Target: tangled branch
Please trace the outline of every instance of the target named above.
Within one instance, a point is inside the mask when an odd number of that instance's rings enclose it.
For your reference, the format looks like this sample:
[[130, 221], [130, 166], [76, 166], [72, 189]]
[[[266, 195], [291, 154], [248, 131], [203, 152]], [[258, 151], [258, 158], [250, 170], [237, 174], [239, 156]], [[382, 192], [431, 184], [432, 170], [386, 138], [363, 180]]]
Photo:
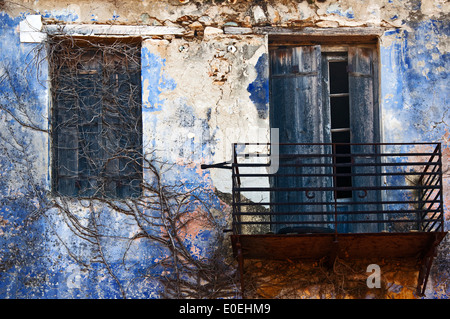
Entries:
[[[126, 298], [132, 293], [130, 286], [137, 281], [148, 282], [157, 281], [161, 287], [160, 296], [168, 298], [217, 298], [237, 295], [238, 287], [229, 245], [223, 232], [226, 214], [212, 208], [211, 203], [217, 200], [213, 191], [172, 180], [172, 164], [158, 160], [153, 151], [143, 146], [142, 127], [140, 63], [140, 44], [136, 39], [119, 39], [107, 40], [49, 36], [47, 42], [34, 49], [36, 55], [46, 49], [46, 59], [36, 58], [32, 63], [49, 62], [50, 88], [52, 106], [49, 129], [41, 125], [42, 119], [36, 122], [36, 113], [29, 112], [29, 101], [13, 90], [17, 85], [8, 71], [1, 75], [0, 82], [10, 81], [10, 101], [0, 109], [3, 119], [8, 118], [4, 123], [11, 131], [8, 136], [2, 135], [2, 147], [13, 152], [8, 158], [31, 177], [35, 173], [24, 140], [17, 137], [10, 121], [24, 130], [48, 135], [51, 145], [52, 190], [36, 189], [40, 204], [40, 214], [50, 223], [54, 222], [50, 212], [55, 212], [70, 233], [83, 243], [84, 250], [68, 242], [67, 236], [58, 236], [61, 230], [54, 226], [54, 231], [72, 259], [87, 270], [95, 263], [102, 265], [113, 280], [121, 297]], [[133, 270], [133, 265], [137, 264], [136, 249], [144, 255], [154, 254], [151, 262], [146, 262], [146, 268]], [[134, 280], [125, 279], [123, 271], [134, 273]], [[30, 178], [23, 183], [32, 186], [36, 183]], [[204, 233], [208, 241], [198, 240]], [[39, 69], [34, 65], [30, 70]]]

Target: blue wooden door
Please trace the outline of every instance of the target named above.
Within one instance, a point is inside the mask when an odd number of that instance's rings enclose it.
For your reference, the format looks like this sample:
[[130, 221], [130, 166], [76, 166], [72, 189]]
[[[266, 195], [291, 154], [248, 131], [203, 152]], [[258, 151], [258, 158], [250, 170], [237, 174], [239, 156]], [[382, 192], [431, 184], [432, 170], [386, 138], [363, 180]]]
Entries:
[[[380, 141], [379, 131], [378, 94], [376, 79], [377, 79], [376, 54], [372, 48], [362, 47], [349, 47], [348, 54], [348, 76], [350, 95], [350, 112], [351, 142], [355, 144], [351, 146], [351, 153], [359, 156], [353, 156], [353, 163], [358, 164], [353, 167], [353, 175], [352, 186], [357, 189], [352, 193], [352, 201], [357, 203], [350, 207], [350, 211], [365, 212], [360, 214], [353, 214], [349, 220], [362, 222], [349, 225], [349, 232], [368, 233], [377, 232], [382, 230], [383, 223], [370, 223], [371, 220], [382, 220], [383, 216], [376, 212], [380, 210], [379, 204], [373, 204], [380, 201], [380, 191], [372, 188], [380, 185], [380, 177], [375, 174], [379, 173], [379, 166], [370, 166], [381, 160], [373, 155], [380, 152], [379, 146], [371, 143], [375, 143]], [[370, 143], [367, 145], [357, 145], [362, 143]], [[366, 166], [358, 166], [363, 164]]]
[[[331, 55], [322, 51], [319, 45], [277, 48], [270, 51], [271, 116], [271, 127], [279, 129], [279, 143], [376, 143], [379, 139], [376, 80], [377, 76], [375, 67], [376, 55], [372, 48], [353, 46], [338, 54]], [[295, 226], [302, 227], [308, 232], [320, 232], [335, 228], [334, 203], [338, 203], [338, 221], [347, 223], [338, 224], [337, 231], [342, 232], [379, 232], [379, 224], [368, 222], [382, 218], [375, 213], [379, 207], [375, 204], [366, 204], [378, 201], [379, 191], [364, 188], [379, 185], [378, 176], [368, 174], [377, 173], [376, 168], [370, 166], [377, 158], [369, 155], [378, 151], [376, 145], [310, 145], [302, 145], [280, 145], [280, 167], [275, 177], [271, 179], [271, 186], [275, 189], [297, 189], [301, 191], [274, 191], [272, 195], [274, 231], [283, 232]], [[336, 151], [350, 156], [335, 157], [348, 163], [348, 167], [340, 168], [340, 173], [354, 174], [345, 178], [333, 179], [332, 156]], [[353, 190], [335, 192], [329, 189], [333, 186], [346, 187]], [[333, 67], [341, 70], [337, 79], [330, 67], [333, 61]], [[342, 91], [333, 90], [331, 81], [336, 82]], [[351, 163], [369, 164], [365, 166], [352, 167]], [[353, 157], [352, 153], [362, 155]], [[353, 223], [361, 220], [365, 223]]]
[[[324, 107], [322, 100], [322, 82], [321, 55], [320, 46], [304, 46], [298, 47], [279, 48], [271, 51], [271, 126], [279, 129], [280, 155], [278, 174], [271, 180], [272, 187], [276, 189], [305, 189], [309, 191], [274, 191], [272, 195], [273, 209], [275, 213], [273, 219], [275, 232], [310, 232], [321, 231], [326, 228], [327, 215], [319, 213], [326, 211], [326, 207], [320, 204], [330, 199], [331, 192], [319, 191], [317, 188], [331, 186], [331, 178], [321, 178], [316, 176], [325, 174], [326, 168], [313, 165], [325, 159], [314, 157], [302, 157], [306, 155], [320, 154], [326, 152], [325, 146], [309, 145], [307, 143], [322, 143], [330, 141], [329, 131], [325, 129], [329, 113]], [[302, 145], [283, 145], [283, 143], [306, 143]]]

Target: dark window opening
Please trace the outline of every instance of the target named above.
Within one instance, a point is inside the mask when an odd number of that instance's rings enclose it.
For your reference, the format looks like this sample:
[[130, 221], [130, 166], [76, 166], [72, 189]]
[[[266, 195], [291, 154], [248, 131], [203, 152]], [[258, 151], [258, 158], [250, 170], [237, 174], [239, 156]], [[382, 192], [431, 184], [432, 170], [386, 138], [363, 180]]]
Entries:
[[107, 41], [92, 41], [84, 39], [69, 40], [60, 38], [53, 38], [50, 42], [49, 60], [51, 65], [53, 110], [52, 111], [52, 186], [54, 194], [75, 197], [104, 197], [119, 198], [136, 197], [141, 194], [142, 170], [142, 142], [140, 48], [139, 42]]
[[[336, 143], [334, 147], [335, 159], [337, 166], [335, 171], [336, 177], [335, 179], [336, 187], [352, 187], [351, 169], [351, 157], [345, 155], [350, 155], [351, 150], [349, 145], [338, 144], [341, 143], [350, 143], [350, 125], [349, 88], [347, 68], [347, 61], [340, 61], [342, 57], [337, 61], [329, 60], [328, 66], [329, 68], [329, 93], [331, 120], [331, 135], [332, 143]], [[349, 190], [336, 190], [336, 198], [351, 198], [353, 193]]]

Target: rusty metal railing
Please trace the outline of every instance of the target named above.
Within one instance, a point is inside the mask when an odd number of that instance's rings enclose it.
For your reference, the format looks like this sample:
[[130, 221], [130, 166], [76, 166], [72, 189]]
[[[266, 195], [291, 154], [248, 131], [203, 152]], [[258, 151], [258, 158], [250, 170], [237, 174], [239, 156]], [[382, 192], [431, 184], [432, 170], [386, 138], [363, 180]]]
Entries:
[[[442, 156], [440, 143], [374, 143], [360, 144], [352, 143], [276, 144], [276, 148], [269, 143], [234, 143], [233, 148], [233, 159], [228, 168], [232, 168], [232, 198], [233, 214], [232, 229], [234, 234], [301, 233], [329, 232], [334, 233], [417, 232], [443, 231], [444, 224], [442, 180]], [[277, 149], [279, 154], [274, 154], [273, 149]]]

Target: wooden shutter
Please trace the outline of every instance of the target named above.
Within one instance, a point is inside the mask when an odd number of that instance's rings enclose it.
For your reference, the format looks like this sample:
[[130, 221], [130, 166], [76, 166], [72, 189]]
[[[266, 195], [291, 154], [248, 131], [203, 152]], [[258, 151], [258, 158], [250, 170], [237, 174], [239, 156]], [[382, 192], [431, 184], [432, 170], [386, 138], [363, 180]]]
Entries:
[[125, 86], [119, 88], [120, 96], [128, 102], [123, 104], [127, 107], [122, 110], [124, 115], [127, 120], [123, 125], [127, 128], [129, 134], [121, 137], [120, 146], [124, 155], [119, 164], [120, 174], [123, 182], [119, 190], [121, 197], [131, 196], [136, 197], [142, 194], [140, 190], [142, 177], [141, 173], [142, 169], [142, 156], [143, 152], [142, 147], [142, 126], [141, 97], [140, 82], [141, 76], [139, 66], [135, 66], [131, 65], [127, 71]]
[[90, 56], [90, 60], [84, 62], [84, 70], [78, 76], [78, 81], [79, 85], [78, 90], [80, 107], [78, 109], [79, 119], [78, 123], [79, 145], [79, 170], [78, 174], [79, 192], [79, 196], [93, 196], [97, 190], [97, 177], [101, 167], [102, 159], [101, 149], [99, 145], [99, 133], [101, 129], [102, 97], [102, 71], [100, 62], [102, 58], [98, 55]]
[[[278, 48], [270, 52], [271, 68], [271, 127], [279, 129], [279, 143], [319, 143], [328, 142], [329, 135], [324, 132], [324, 112], [322, 100], [322, 86], [321, 53], [320, 46], [304, 46], [298, 47]], [[313, 159], [299, 158], [282, 158], [283, 154], [313, 154], [324, 153], [322, 148], [315, 146], [286, 146], [280, 145], [280, 167], [277, 174], [319, 174], [324, 172], [324, 168], [318, 167], [282, 167], [283, 164], [296, 163], [310, 164]], [[272, 219], [276, 222], [285, 222], [299, 221], [304, 222], [325, 220], [325, 215], [306, 215], [312, 211], [321, 211], [321, 207], [317, 205], [294, 205], [282, 205], [273, 207], [277, 214]], [[279, 203], [306, 203], [323, 202], [326, 194], [317, 192], [312, 192], [307, 195], [305, 192], [288, 192], [282, 191], [272, 193], [272, 202]], [[311, 177], [287, 177], [275, 176], [271, 181], [271, 187], [304, 187], [311, 188], [324, 186], [327, 182], [323, 179]], [[284, 227], [295, 225], [280, 224], [273, 230], [278, 231]], [[287, 212], [306, 213], [303, 215], [281, 215]]]
[[[373, 48], [358, 47], [349, 47], [348, 55], [349, 63], [350, 116], [351, 136], [351, 143], [375, 143], [379, 141], [379, 130], [378, 125], [379, 121], [378, 108], [378, 95], [377, 86], [375, 82], [377, 69], [376, 68], [376, 55]], [[373, 176], [354, 176], [352, 181], [353, 187], [359, 187], [364, 189], [362, 190], [353, 192], [353, 201], [362, 203], [360, 205], [356, 205], [355, 209], [361, 211], [374, 211], [378, 210], [377, 205], [371, 204], [363, 204], [367, 202], [379, 201], [380, 192], [377, 190], [365, 190], [366, 187], [372, 187], [380, 185], [379, 177]], [[350, 232], [375, 232], [379, 231], [380, 224], [372, 223], [359, 223], [350, 228]], [[379, 151], [378, 146], [374, 145], [371, 146], [353, 145], [351, 150], [352, 154], [372, 154]], [[353, 166], [353, 173], [376, 173], [377, 169], [373, 166]], [[378, 159], [372, 156], [360, 156], [354, 158], [354, 164], [375, 163]], [[375, 214], [363, 214], [359, 215], [353, 215], [353, 220], [376, 220], [383, 217]]]
[[[54, 152], [53, 157], [53, 166], [54, 190], [59, 194], [74, 196], [78, 195], [76, 186], [78, 171], [78, 134], [77, 130], [78, 114], [76, 111], [78, 104], [77, 93], [73, 82], [69, 76], [65, 76], [56, 86], [57, 91], [54, 97], [54, 103], [53, 130], [54, 132], [53, 145]], [[67, 69], [60, 70], [65, 75], [70, 73]]]
[[53, 180], [54, 190], [62, 195], [75, 196], [100, 196], [125, 198], [131, 196], [139, 196], [142, 177], [142, 165], [136, 164], [136, 160], [142, 161], [142, 143], [140, 46], [124, 45], [118, 50], [109, 50], [107, 45], [87, 46], [81, 41], [67, 43], [70, 54], [64, 54], [66, 47], [58, 51], [57, 56], [61, 55], [61, 61], [56, 58], [52, 76], [52, 88], [54, 108], [53, 117]]
[[141, 135], [142, 125], [141, 114], [140, 65], [136, 60], [128, 59], [126, 55], [109, 54], [104, 56], [109, 66], [105, 81], [108, 81], [109, 87], [113, 89], [112, 96], [104, 100], [104, 121], [106, 125], [104, 137], [105, 149], [107, 149], [105, 170], [106, 182], [105, 188], [108, 195], [122, 198], [139, 196], [140, 192], [141, 170], [141, 166], [135, 162], [141, 157], [142, 151], [142, 140]]

